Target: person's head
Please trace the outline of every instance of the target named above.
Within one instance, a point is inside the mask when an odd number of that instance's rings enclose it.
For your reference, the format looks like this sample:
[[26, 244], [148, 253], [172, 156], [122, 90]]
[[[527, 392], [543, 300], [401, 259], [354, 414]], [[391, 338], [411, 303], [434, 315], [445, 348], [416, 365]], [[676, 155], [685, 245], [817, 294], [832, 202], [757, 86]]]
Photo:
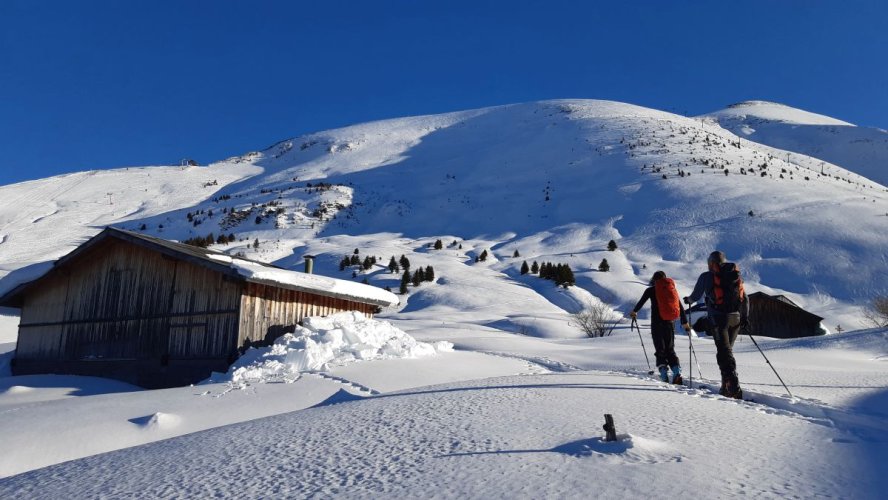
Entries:
[[654, 285], [655, 282], [660, 279], [665, 278], [666, 278], [666, 276], [665, 272], [659, 270], [655, 272], [650, 280], [650, 285]]
[[723, 264], [727, 261], [725, 254], [721, 251], [716, 250], [711, 253], [708, 258], [708, 264], [710, 268], [717, 269]]

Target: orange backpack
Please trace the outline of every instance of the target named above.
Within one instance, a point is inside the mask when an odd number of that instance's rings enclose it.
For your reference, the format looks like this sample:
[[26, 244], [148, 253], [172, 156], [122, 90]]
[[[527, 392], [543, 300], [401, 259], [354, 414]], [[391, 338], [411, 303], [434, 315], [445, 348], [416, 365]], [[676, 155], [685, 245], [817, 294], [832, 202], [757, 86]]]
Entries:
[[655, 293], [657, 300], [660, 318], [666, 321], [673, 321], [680, 317], [680, 306], [679, 297], [674, 282], [671, 278], [662, 278], [654, 282]]

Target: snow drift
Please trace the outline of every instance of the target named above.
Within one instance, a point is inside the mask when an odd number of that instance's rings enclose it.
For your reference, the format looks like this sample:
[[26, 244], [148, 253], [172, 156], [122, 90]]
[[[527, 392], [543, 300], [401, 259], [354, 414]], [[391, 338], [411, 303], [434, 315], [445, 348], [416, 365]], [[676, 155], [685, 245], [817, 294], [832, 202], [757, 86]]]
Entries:
[[344, 312], [324, 317], [310, 317], [303, 321], [304, 326], [297, 326], [295, 332], [282, 335], [269, 347], [251, 348], [232, 365], [227, 374], [215, 374], [208, 382], [230, 382], [236, 385], [271, 382], [292, 382], [299, 378], [301, 372], [325, 371], [332, 366], [340, 366], [358, 361], [378, 359], [413, 358], [433, 355], [439, 352], [451, 350], [453, 346], [450, 342], [442, 341], [431, 343], [420, 342], [388, 322], [370, 319], [358, 312]]

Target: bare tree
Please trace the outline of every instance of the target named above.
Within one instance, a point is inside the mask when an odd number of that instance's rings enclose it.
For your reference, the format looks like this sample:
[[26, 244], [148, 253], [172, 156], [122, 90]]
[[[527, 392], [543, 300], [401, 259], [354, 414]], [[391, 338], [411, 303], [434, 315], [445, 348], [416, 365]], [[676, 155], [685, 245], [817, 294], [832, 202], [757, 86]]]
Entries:
[[586, 333], [591, 338], [610, 336], [618, 323], [622, 322], [622, 316], [614, 312], [614, 310], [604, 302], [599, 300], [587, 302], [583, 309], [572, 314], [572, 325], [578, 327]]
[[864, 310], [863, 314], [866, 326], [881, 328], [888, 326], [888, 296], [877, 296], [872, 301]]

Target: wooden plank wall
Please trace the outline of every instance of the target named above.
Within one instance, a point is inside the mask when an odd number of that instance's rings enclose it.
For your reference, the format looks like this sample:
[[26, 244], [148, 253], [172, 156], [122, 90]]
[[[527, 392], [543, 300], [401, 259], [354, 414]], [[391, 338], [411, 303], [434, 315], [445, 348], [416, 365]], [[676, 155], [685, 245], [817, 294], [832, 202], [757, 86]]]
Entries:
[[371, 318], [375, 309], [373, 305], [258, 284], [248, 283], [241, 299], [240, 310], [239, 345], [258, 342], [269, 342], [286, 332], [291, 332], [296, 324], [306, 317], [317, 316], [324, 316], [343, 311], [359, 311]]
[[750, 296], [750, 324], [752, 334], [777, 338], [796, 338], [817, 335], [819, 322], [787, 305], [775, 300]]
[[24, 297], [16, 357], [26, 359], [64, 359], [68, 360], [227, 357], [236, 349], [238, 311], [241, 283], [230, 281], [220, 274], [186, 262], [173, 260], [134, 244], [109, 238], [64, 267], [55, 271]]

